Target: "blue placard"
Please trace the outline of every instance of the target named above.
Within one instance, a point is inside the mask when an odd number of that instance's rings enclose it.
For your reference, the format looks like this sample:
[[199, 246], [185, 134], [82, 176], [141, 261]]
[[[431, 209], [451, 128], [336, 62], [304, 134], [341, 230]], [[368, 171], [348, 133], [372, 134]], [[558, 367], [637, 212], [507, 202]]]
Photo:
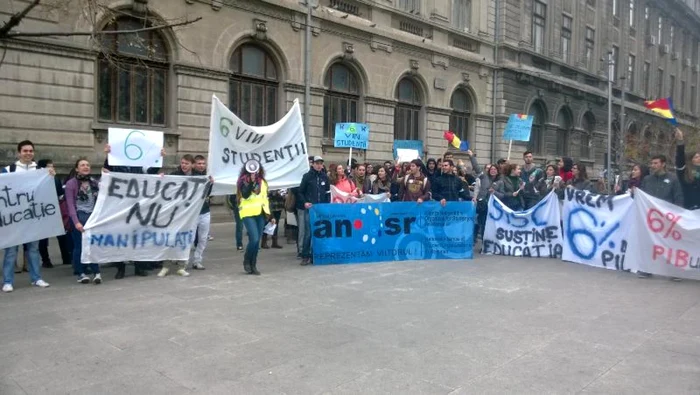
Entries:
[[525, 141], [529, 141], [533, 122], [533, 116], [531, 115], [511, 114], [507, 123], [504, 133], [504, 140]]
[[418, 151], [420, 158], [423, 158], [423, 142], [419, 140], [395, 140], [393, 144], [393, 158], [398, 158], [397, 149], [414, 149]]
[[369, 125], [358, 123], [336, 123], [335, 130], [334, 147], [339, 148], [347, 148], [368, 149], [369, 129]]
[[473, 238], [475, 207], [472, 202], [448, 202], [444, 208], [437, 202], [426, 202], [419, 204], [412, 202], [396, 202], [392, 203], [317, 204], [312, 206], [310, 213], [314, 265], [413, 260], [446, 259], [473, 259]]

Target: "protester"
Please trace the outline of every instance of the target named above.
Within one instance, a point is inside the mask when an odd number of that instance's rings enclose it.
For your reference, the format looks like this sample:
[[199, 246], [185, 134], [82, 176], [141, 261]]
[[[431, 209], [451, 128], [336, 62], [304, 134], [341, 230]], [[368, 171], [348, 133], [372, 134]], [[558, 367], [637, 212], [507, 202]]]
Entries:
[[297, 207], [297, 203], [298, 187], [286, 189], [284, 205], [285, 212], [285, 236], [288, 244], [297, 244], [297, 258], [300, 258], [300, 253], [297, 241], [298, 237], [298, 227], [296, 211]]
[[[539, 200], [543, 199], [553, 191], [559, 195], [563, 184], [561, 177], [557, 175], [558, 171], [557, 167], [552, 164], [546, 165], [544, 176], [540, 178], [534, 186], [534, 190], [538, 193]], [[563, 198], [563, 194], [561, 194], [561, 198]]]
[[388, 198], [391, 198], [391, 181], [385, 168], [380, 167], [377, 172], [377, 176], [376, 180], [372, 183], [372, 194], [386, 194]]
[[[372, 184], [376, 180], [377, 176], [373, 165], [369, 163], [365, 163], [366, 173], [366, 177], [368, 177], [370, 181], [370, 189]], [[369, 193], [371, 192], [366, 192]]]
[[266, 222], [266, 218], [271, 223], [276, 225], [276, 220], [271, 217], [270, 206], [268, 198], [268, 185], [265, 179], [265, 173], [261, 164], [254, 160], [248, 160], [241, 170], [237, 184], [237, 188], [239, 196], [239, 205], [240, 215], [244, 223], [249, 238], [244, 257], [244, 269], [248, 274], [261, 275], [257, 268], [257, 261], [261, 238]]
[[[65, 265], [72, 264], [71, 254], [72, 252], [72, 244], [70, 234], [70, 224], [65, 197], [64, 188], [60, 180], [54, 176], [54, 181], [57, 195], [59, 202], [59, 206], [64, 223], [64, 227], [66, 234], [56, 236], [58, 242], [63, 264]], [[52, 262], [48, 251], [49, 239], [43, 239], [39, 241], [39, 251], [41, 258], [43, 268], [53, 268], [54, 266]], [[47, 168], [53, 170], [54, 166], [52, 160], [48, 159], [42, 159], [37, 162], [37, 169]]]
[[542, 171], [537, 165], [533, 163], [533, 153], [530, 151], [526, 151], [523, 155], [524, 164], [521, 171], [521, 178], [525, 185], [522, 194], [526, 210], [536, 205], [540, 200], [540, 196], [535, 189], [536, 185], [542, 177]]
[[691, 210], [700, 210], [700, 151], [690, 152], [686, 157], [685, 150], [685, 146], [683, 138], [683, 134], [681, 130], [676, 127], [676, 140], [677, 144], [676, 151], [676, 168], [677, 174], [683, 193], [684, 208]]
[[569, 157], [563, 157], [558, 160], [559, 175], [564, 183], [566, 183], [573, 178], [572, 170], [574, 163], [573, 159]]
[[427, 167], [427, 173], [426, 175], [431, 185], [435, 185], [435, 180], [439, 173], [437, 166], [438, 166], [436, 161], [434, 158], [430, 158], [427, 162], [426, 169]]
[[[14, 289], [14, 268], [18, 253], [18, 247], [26, 248], [25, 256], [27, 256], [28, 268], [32, 285], [42, 288], [49, 287], [49, 284], [41, 278], [39, 248], [39, 240], [27, 243], [22, 246], [16, 246], [5, 248], [4, 252], [3, 267], [3, 292], [12, 292]], [[18, 161], [2, 169], [1, 173], [12, 173], [16, 172], [20, 173], [37, 170], [37, 164], [33, 161], [34, 157], [34, 144], [28, 140], [24, 140], [17, 144]], [[55, 177], [55, 171], [49, 168], [49, 174]]]
[[343, 165], [339, 165], [335, 166], [331, 166], [329, 177], [331, 184], [335, 186], [339, 191], [347, 193], [354, 197], [358, 197], [361, 195], [361, 191], [356, 185], [353, 180], [349, 178], [344, 171]]
[[73, 267], [78, 279], [78, 283], [88, 284], [91, 280], [85, 272], [85, 266], [89, 266], [90, 271], [94, 276], [91, 281], [95, 284], [100, 284], [102, 281], [99, 265], [95, 263], [83, 264], [81, 260], [82, 246], [82, 234], [84, 231], [84, 227], [93, 211], [96, 203], [99, 187], [99, 182], [90, 176], [91, 168], [90, 163], [85, 159], [79, 159], [75, 165], [75, 176], [67, 181], [65, 190], [67, 204], [72, 225], [73, 253]]
[[484, 172], [479, 177], [479, 187], [476, 196], [476, 201], [477, 223], [478, 227], [477, 232], [477, 238], [483, 237], [488, 211], [488, 201], [493, 191], [493, 187], [499, 178], [499, 170], [497, 164], [489, 164], [485, 166]]
[[572, 170], [573, 178], [566, 184], [571, 187], [577, 190], [581, 190], [588, 191], [593, 193], [597, 193], [596, 189], [593, 183], [588, 178], [586, 166], [583, 163], [579, 162], [573, 165]]
[[[641, 190], [652, 196], [670, 203], [683, 207], [684, 203], [682, 187], [676, 176], [667, 172], [666, 167], [667, 158], [663, 155], [656, 155], [651, 158], [651, 173], [642, 179]], [[638, 271], [638, 277], [643, 278], [651, 277], [651, 274], [643, 271]], [[672, 280], [679, 281], [680, 279], [673, 277]]]
[[[272, 215], [278, 225], [280, 222], [281, 214], [285, 207], [285, 197], [279, 189], [268, 193], [268, 198]], [[278, 236], [279, 226], [276, 226], [271, 238], [272, 242], [271, 247], [274, 249], [279, 249], [283, 248], [278, 242]], [[260, 248], [265, 249], [271, 248], [267, 245], [268, 235], [264, 233], [262, 233]]]
[[635, 164], [632, 169], [630, 177], [625, 186], [617, 184], [615, 186], [615, 193], [619, 195], [640, 187], [641, 187], [642, 181], [649, 173], [648, 167], [642, 164]]
[[[311, 170], [303, 176], [299, 189], [299, 194], [297, 197], [297, 205], [303, 204], [304, 209], [299, 211], [298, 223], [300, 228], [300, 237], [302, 265], [308, 265], [312, 263], [311, 244], [311, 237], [309, 211], [314, 204], [330, 203], [330, 182], [328, 177], [324, 170], [324, 161], [322, 157], [316, 156]], [[340, 167], [340, 174], [345, 175], [342, 171], [342, 166], [337, 166], [335, 172]]]
[[372, 182], [368, 176], [367, 177], [366, 167], [363, 163], [356, 166], [354, 174], [353, 181], [361, 194], [371, 193], [372, 186]]
[[400, 191], [399, 193], [401, 201], [414, 201], [420, 203], [430, 199], [431, 186], [427, 176], [424, 175], [421, 169], [423, 163], [418, 159], [414, 159], [409, 166], [409, 173], [402, 178], [400, 185]]
[[525, 209], [525, 204], [522, 194], [525, 184], [521, 179], [521, 167], [516, 164], [505, 164], [503, 167], [502, 177], [494, 185], [493, 195], [503, 202], [506, 206], [515, 211], [521, 211]]
[[[209, 240], [211, 225], [210, 198], [208, 195], [203, 204], [198, 219], [196, 230], [196, 237], [194, 245], [194, 253], [191, 267], [196, 270], [204, 270], [205, 268], [202, 264], [203, 258], [203, 254]], [[207, 164], [205, 156], [200, 155], [194, 156], [194, 165], [192, 171], [192, 175], [206, 175]], [[208, 193], [211, 193], [212, 183], [208, 187]]]
[[438, 178], [432, 193], [433, 199], [439, 201], [442, 206], [444, 207], [448, 201], [466, 201], [471, 200], [468, 189], [465, 189], [462, 182], [454, 173], [455, 168], [454, 163], [451, 159], [446, 159], [442, 161], [442, 175]]

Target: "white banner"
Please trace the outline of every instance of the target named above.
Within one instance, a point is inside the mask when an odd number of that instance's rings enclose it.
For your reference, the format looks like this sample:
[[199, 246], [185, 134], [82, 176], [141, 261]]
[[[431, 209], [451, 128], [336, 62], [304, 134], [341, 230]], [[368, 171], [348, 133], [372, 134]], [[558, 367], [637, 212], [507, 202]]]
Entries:
[[161, 154], [164, 136], [163, 132], [144, 130], [113, 128], [108, 128], [108, 143], [110, 146], [110, 152], [108, 155], [109, 164], [113, 166], [127, 166], [149, 168], [154, 167], [159, 168], [163, 166]]
[[309, 169], [307, 149], [299, 103], [296, 99], [291, 109], [280, 121], [268, 126], [248, 126], [221, 103], [217, 97], [213, 95], [212, 102], [209, 148], [208, 172], [215, 180], [212, 195], [226, 195], [235, 193], [237, 180], [244, 163], [250, 159], [257, 159], [263, 166], [270, 190], [283, 189], [299, 186], [303, 176]]
[[330, 187], [331, 197], [331, 203], [377, 203], [390, 202], [390, 198], [385, 194], [365, 194], [359, 198], [353, 196], [348, 193], [338, 190], [335, 186], [331, 185]]
[[529, 210], [516, 212], [504, 205], [499, 199], [492, 195], [488, 204], [487, 219], [483, 239], [482, 254], [550, 258], [561, 258], [562, 252], [562, 242], [560, 221], [561, 215], [557, 196], [553, 192]]
[[639, 264], [639, 270], [646, 272], [665, 276], [700, 280], [700, 210], [690, 211], [651, 196], [637, 189], [635, 193], [634, 216], [634, 224], [630, 239], [635, 241], [628, 252], [628, 260]]
[[0, 249], [19, 245], [63, 234], [65, 233], [58, 201], [54, 179], [45, 169], [35, 171], [0, 174]]
[[97, 263], [120, 262], [131, 260], [136, 261], [187, 260], [194, 241], [197, 218], [207, 195], [208, 178], [204, 176], [196, 177], [148, 175], [123, 173], [103, 173], [95, 208], [84, 229], [81, 259], [83, 263]]
[[564, 247], [562, 260], [616, 270], [636, 270], [638, 262], [625, 258], [629, 248], [628, 230], [634, 225], [634, 218], [632, 208], [634, 201], [630, 195], [615, 196], [594, 194], [589, 192], [567, 188], [565, 192], [563, 211], [563, 221]]

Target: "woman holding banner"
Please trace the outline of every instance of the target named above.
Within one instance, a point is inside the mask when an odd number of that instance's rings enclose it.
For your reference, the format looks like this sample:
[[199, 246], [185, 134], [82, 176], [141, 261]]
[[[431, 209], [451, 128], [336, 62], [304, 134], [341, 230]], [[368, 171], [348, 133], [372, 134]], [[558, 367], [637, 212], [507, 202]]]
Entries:
[[503, 171], [501, 179], [494, 184], [494, 188], [493, 195], [503, 202], [509, 209], [516, 211], [521, 211], [525, 209], [524, 200], [522, 196], [522, 190], [524, 189], [525, 185], [521, 178], [521, 167], [516, 164], [506, 164], [502, 166]]
[[[558, 170], [556, 166], [552, 164], [548, 164], [545, 169], [545, 175], [537, 181], [534, 186], [537, 193], [539, 194], [540, 200], [545, 198], [550, 192], [554, 191], [558, 193], [561, 189], [562, 181], [561, 177], [557, 174]], [[560, 197], [563, 198], [563, 195]]]
[[593, 193], [597, 193], [595, 187], [588, 177], [586, 167], [583, 163], [579, 162], [572, 167], [573, 178], [568, 182], [568, 186], [570, 186], [577, 190], [581, 190], [588, 191]]
[[380, 167], [377, 172], [377, 176], [376, 180], [372, 183], [372, 194], [379, 194], [384, 193], [391, 199], [391, 186], [392, 182], [385, 168]]
[[244, 257], [244, 269], [248, 274], [261, 275], [257, 268], [257, 258], [260, 247], [260, 242], [267, 218], [272, 224], [276, 224], [275, 218], [271, 217], [270, 206], [268, 195], [268, 185], [265, 179], [265, 174], [264, 170], [259, 162], [255, 160], [248, 160], [242, 168], [237, 184], [237, 190], [239, 214], [248, 234], [248, 241]]
[[[86, 284], [91, 281], [85, 272], [85, 265], [81, 263], [82, 243], [82, 233], [87, 222], [95, 206], [98, 193], [99, 185], [98, 181], [90, 176], [91, 170], [90, 163], [85, 159], [80, 159], [75, 163], [74, 176], [67, 181], [65, 185], [65, 196], [71, 221], [73, 245], [73, 254], [72, 256], [74, 271], [77, 274], [79, 283]], [[95, 263], [90, 263], [90, 270], [94, 275], [92, 280], [94, 284], [100, 284], [102, 281], [99, 265]]]
[[347, 193], [354, 197], [359, 197], [362, 195], [362, 191], [358, 189], [356, 185], [352, 179], [348, 178], [346, 174], [342, 165], [338, 165], [336, 166], [331, 166], [330, 171], [329, 177], [331, 184], [335, 186], [339, 190], [343, 192]]

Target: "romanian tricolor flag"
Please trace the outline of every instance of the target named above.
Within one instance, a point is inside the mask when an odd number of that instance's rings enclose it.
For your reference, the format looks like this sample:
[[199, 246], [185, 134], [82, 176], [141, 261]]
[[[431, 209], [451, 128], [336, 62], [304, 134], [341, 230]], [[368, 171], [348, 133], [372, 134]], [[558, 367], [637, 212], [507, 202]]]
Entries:
[[677, 121], [673, 113], [674, 112], [672, 99], [669, 96], [669, 98], [654, 100], [656, 101], [645, 101], [645, 107], [668, 121], [673, 125], [677, 125]]

